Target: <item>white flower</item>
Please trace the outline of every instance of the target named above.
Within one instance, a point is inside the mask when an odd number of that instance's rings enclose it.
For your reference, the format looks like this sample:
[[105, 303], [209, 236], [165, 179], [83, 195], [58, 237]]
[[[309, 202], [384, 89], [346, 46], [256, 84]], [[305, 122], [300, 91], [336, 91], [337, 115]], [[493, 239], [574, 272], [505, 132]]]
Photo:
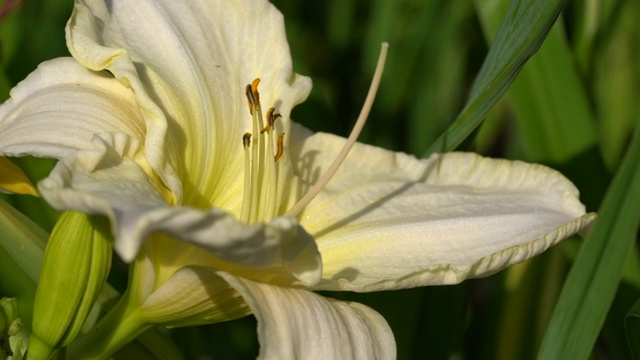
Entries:
[[[454, 153], [434, 156], [425, 160], [357, 143], [330, 182], [299, 214], [285, 215], [327, 169], [346, 141], [330, 134], [313, 133], [290, 121], [291, 108], [306, 98], [312, 85], [309, 79], [293, 73], [281, 14], [267, 1], [180, 0], [77, 1], [67, 28], [67, 42], [73, 58], [54, 59], [43, 64], [11, 92], [11, 99], [0, 107], [0, 156], [33, 155], [61, 159], [50, 175], [38, 185], [43, 197], [55, 207], [107, 215], [112, 222], [116, 252], [126, 261], [137, 259], [138, 275], [130, 296], [139, 307], [137, 314], [167, 303], [184, 292], [201, 293], [184, 297], [186, 303], [208, 297], [198, 271], [240, 294], [257, 317], [262, 356], [266, 358], [324, 357], [342, 352], [344, 357], [387, 358], [395, 355], [395, 343], [389, 327], [378, 313], [360, 304], [339, 302], [324, 298], [307, 290], [372, 291], [461, 282], [465, 278], [483, 276], [531, 257], [588, 225], [596, 215], [586, 214], [575, 187], [560, 174], [543, 166], [483, 158], [474, 154]], [[148, 323], [187, 324], [173, 314], [160, 315], [147, 311], [143, 317]], [[270, 118], [276, 119], [272, 129], [262, 132]], [[265, 109], [272, 107], [279, 116], [270, 116]]]

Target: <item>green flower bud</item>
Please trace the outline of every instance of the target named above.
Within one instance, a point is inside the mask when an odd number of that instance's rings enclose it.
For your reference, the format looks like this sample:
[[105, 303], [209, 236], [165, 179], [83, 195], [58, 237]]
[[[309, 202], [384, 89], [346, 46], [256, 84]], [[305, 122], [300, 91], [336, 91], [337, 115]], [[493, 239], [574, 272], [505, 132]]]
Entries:
[[33, 327], [29, 345], [29, 359], [48, 359], [55, 350], [67, 345], [76, 337], [95, 302], [105, 282], [110, 269], [112, 250], [107, 223], [105, 219], [74, 212], [66, 212], [61, 216], [53, 230], [46, 248], [42, 271], [35, 298]]
[[0, 359], [17, 360], [21, 360], [26, 349], [23, 346], [24, 343], [23, 338], [24, 334], [22, 332], [23, 328], [23, 324], [18, 314], [18, 304], [16, 298], [5, 298], [0, 299]]
[[[19, 319], [17, 302], [15, 298], [9, 298], [3, 297], [0, 301], [0, 314], [3, 321], [2, 328], [4, 332], [9, 332], [10, 329], [16, 327], [12, 323]], [[9, 335], [13, 335], [21, 329], [13, 329], [14, 332]]]

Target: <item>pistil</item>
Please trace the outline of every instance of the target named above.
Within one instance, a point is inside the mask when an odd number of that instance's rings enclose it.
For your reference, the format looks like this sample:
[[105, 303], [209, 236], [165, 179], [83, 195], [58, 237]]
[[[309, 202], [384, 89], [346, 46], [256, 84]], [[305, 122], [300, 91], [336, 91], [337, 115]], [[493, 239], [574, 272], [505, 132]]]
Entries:
[[320, 179], [311, 188], [292, 208], [287, 211], [287, 215], [298, 216], [303, 209], [315, 198], [331, 179], [335, 174], [343, 162], [359, 136], [366, 122], [375, 98], [381, 79], [388, 49], [388, 43], [384, 42], [382, 45], [375, 72], [365, 102], [354, 127], [346, 142], [334, 161]]

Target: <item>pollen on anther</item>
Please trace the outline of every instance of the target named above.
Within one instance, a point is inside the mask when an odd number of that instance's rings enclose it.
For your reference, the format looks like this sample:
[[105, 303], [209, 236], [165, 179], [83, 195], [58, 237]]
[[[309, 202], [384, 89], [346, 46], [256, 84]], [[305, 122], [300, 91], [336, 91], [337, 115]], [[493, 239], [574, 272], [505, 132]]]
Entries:
[[260, 102], [260, 98], [258, 90], [258, 86], [261, 80], [259, 79], [261, 78], [255, 78], [251, 85], [253, 96], [255, 100], [254, 104], [257, 106]]
[[278, 161], [278, 159], [282, 156], [284, 151], [283, 146], [283, 140], [285, 133], [280, 133], [277, 140], [277, 151], [274, 157], [274, 161]]

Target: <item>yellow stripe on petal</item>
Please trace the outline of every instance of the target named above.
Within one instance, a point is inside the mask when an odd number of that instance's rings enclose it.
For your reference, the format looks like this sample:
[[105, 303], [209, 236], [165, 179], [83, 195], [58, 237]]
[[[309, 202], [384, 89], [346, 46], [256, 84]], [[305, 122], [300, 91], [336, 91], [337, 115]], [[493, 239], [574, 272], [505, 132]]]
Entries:
[[4, 190], [12, 193], [23, 194], [38, 196], [37, 190], [31, 182], [25, 175], [22, 170], [5, 157], [0, 157], [0, 191]]

